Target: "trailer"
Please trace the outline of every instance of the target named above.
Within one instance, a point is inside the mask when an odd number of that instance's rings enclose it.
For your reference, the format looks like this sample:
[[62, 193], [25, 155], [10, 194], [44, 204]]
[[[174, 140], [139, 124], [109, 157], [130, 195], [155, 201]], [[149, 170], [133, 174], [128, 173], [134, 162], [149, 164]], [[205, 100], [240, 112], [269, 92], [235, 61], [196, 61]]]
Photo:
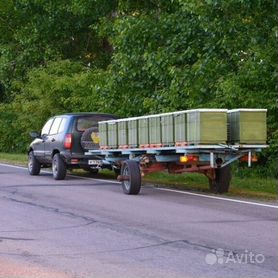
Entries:
[[86, 155], [95, 155], [99, 160], [99, 167], [104, 164], [109, 164], [116, 172], [120, 170], [120, 174], [117, 179], [121, 182], [123, 191], [125, 194], [135, 195], [140, 192], [143, 176], [148, 173], [163, 171], [167, 170], [170, 174], [193, 173], [198, 173], [203, 174], [208, 178], [210, 190], [214, 192], [223, 193], [228, 191], [231, 179], [231, 170], [230, 165], [237, 160], [246, 161], [250, 168], [252, 163], [257, 161], [257, 153], [269, 146], [264, 144], [260, 145], [234, 145], [219, 144], [215, 145], [197, 145], [162, 147], [130, 148], [87, 150]]
[[228, 192], [231, 179], [231, 164], [236, 161], [246, 161], [250, 168], [252, 163], [257, 161], [257, 154], [267, 147], [266, 142], [266, 109], [236, 109], [232, 110], [222, 109], [193, 109], [145, 116], [105, 121], [99, 122], [100, 138], [99, 149], [88, 150], [87, 155], [95, 155], [99, 160], [92, 161], [91, 165], [98, 163], [96, 166], [106, 165], [118, 173], [118, 180], [122, 182], [123, 191], [127, 194], [139, 194], [141, 187], [141, 177], [148, 173], [168, 170], [169, 173], [176, 174], [187, 172], [204, 174], [208, 179], [211, 191], [221, 193]]

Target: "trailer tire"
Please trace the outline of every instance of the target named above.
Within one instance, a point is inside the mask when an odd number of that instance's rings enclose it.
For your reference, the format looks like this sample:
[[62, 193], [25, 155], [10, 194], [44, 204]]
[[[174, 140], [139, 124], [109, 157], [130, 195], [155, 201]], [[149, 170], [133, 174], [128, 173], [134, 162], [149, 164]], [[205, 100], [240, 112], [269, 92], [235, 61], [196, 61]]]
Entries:
[[124, 176], [128, 176], [129, 180], [123, 180], [122, 183], [122, 187], [125, 194], [132, 195], [136, 195], [140, 192], [141, 186], [141, 175], [139, 165], [136, 161], [131, 160], [127, 160], [122, 164], [121, 171], [121, 175]]
[[231, 170], [231, 166], [229, 165], [226, 166], [222, 168], [219, 168], [215, 169], [215, 172], [216, 176], [214, 181], [210, 181], [210, 187], [212, 190], [213, 186], [215, 191], [217, 193], [227, 193], [229, 190], [229, 188], [232, 176]]

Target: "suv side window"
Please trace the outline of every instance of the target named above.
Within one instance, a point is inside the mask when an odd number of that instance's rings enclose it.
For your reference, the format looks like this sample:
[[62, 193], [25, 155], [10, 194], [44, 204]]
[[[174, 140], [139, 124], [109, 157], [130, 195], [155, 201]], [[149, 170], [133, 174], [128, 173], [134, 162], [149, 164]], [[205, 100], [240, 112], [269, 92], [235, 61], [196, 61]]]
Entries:
[[43, 127], [41, 133], [41, 135], [48, 135], [49, 133], [49, 131], [53, 121], [53, 118], [49, 119]]
[[58, 133], [60, 133], [64, 131], [65, 131], [66, 126], [67, 122], [67, 118], [62, 118], [62, 120], [59, 127]]
[[54, 120], [54, 121], [51, 127], [50, 132], [49, 134], [52, 135], [54, 135], [58, 133], [59, 127], [62, 120], [62, 118], [60, 117], [56, 117]]

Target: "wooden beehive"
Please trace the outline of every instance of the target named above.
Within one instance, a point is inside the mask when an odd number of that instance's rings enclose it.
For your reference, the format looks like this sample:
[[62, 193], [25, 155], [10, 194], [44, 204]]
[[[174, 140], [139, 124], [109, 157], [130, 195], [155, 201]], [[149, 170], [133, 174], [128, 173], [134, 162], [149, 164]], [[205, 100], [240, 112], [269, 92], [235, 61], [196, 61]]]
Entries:
[[153, 145], [160, 145], [161, 143], [161, 124], [160, 119], [161, 121], [160, 114], [155, 115], [147, 116], [148, 117], [149, 125], [149, 143]]
[[117, 121], [117, 129], [118, 143], [119, 147], [127, 147], [128, 145], [128, 119], [122, 119]]
[[108, 142], [107, 146], [112, 149], [118, 147], [118, 135], [117, 124], [117, 120], [109, 120], [111, 121], [107, 121], [107, 128], [108, 138]]
[[165, 114], [161, 114], [160, 118], [161, 126], [161, 141], [163, 146], [171, 146], [175, 145], [174, 132], [174, 117], [173, 113], [163, 113]]
[[187, 110], [183, 111], [173, 112], [174, 126], [174, 140], [176, 145], [179, 146], [179, 145], [182, 146], [187, 145]]
[[234, 144], [238, 143], [241, 144], [265, 144], [267, 137], [267, 126], [266, 121], [267, 109], [235, 109], [228, 111], [229, 135], [229, 143]]
[[108, 145], [108, 137], [107, 122], [105, 121], [101, 122], [99, 122], [99, 129], [100, 143], [100, 147], [107, 147]]
[[187, 115], [187, 139], [188, 143], [193, 145], [202, 144], [223, 144], [227, 143], [227, 109], [197, 109], [195, 110], [188, 110]]
[[141, 145], [145, 145], [145, 146], [149, 145], [149, 121], [147, 116], [143, 116], [145, 117], [139, 117], [138, 120], [138, 142], [139, 146]]

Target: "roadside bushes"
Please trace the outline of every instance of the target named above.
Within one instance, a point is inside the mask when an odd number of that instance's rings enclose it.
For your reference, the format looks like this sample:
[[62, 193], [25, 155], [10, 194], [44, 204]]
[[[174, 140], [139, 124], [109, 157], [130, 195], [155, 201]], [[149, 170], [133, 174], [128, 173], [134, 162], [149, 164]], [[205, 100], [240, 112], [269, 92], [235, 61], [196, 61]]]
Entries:
[[105, 73], [100, 70], [93, 71], [88, 69], [79, 63], [66, 60], [49, 62], [46, 67], [37, 68], [30, 71], [27, 76], [27, 81], [23, 82], [13, 82], [13, 90], [20, 93], [13, 93], [14, 97], [13, 102], [0, 104], [0, 147], [1, 151], [8, 152], [14, 151], [19, 152], [25, 152], [30, 141], [29, 132], [33, 130], [39, 131], [46, 120], [53, 115], [72, 112], [99, 111], [104, 112], [108, 109], [105, 104], [105, 96], [101, 93], [100, 88], [104, 86], [105, 80]]
[[39, 130], [47, 118], [55, 114], [80, 111], [97, 111], [113, 113], [124, 117], [196, 108], [236, 108], [243, 107], [268, 109], [268, 139], [270, 146], [260, 158], [259, 175], [277, 176], [278, 133], [276, 93], [277, 89], [276, 43], [277, 25], [277, 15], [274, 0], [219, 1], [215, 0], [161, 1], [132, 1], [128, 0], [114, 1], [63, 1], [50, 4], [46, 1], [35, 1], [31, 3], [19, 0], [17, 9], [11, 0], [8, 5], [0, 5], [0, 16], [6, 20], [0, 22], [1, 35], [0, 40], [0, 110], [0, 151], [24, 151], [30, 140], [28, 134], [30, 130]]

